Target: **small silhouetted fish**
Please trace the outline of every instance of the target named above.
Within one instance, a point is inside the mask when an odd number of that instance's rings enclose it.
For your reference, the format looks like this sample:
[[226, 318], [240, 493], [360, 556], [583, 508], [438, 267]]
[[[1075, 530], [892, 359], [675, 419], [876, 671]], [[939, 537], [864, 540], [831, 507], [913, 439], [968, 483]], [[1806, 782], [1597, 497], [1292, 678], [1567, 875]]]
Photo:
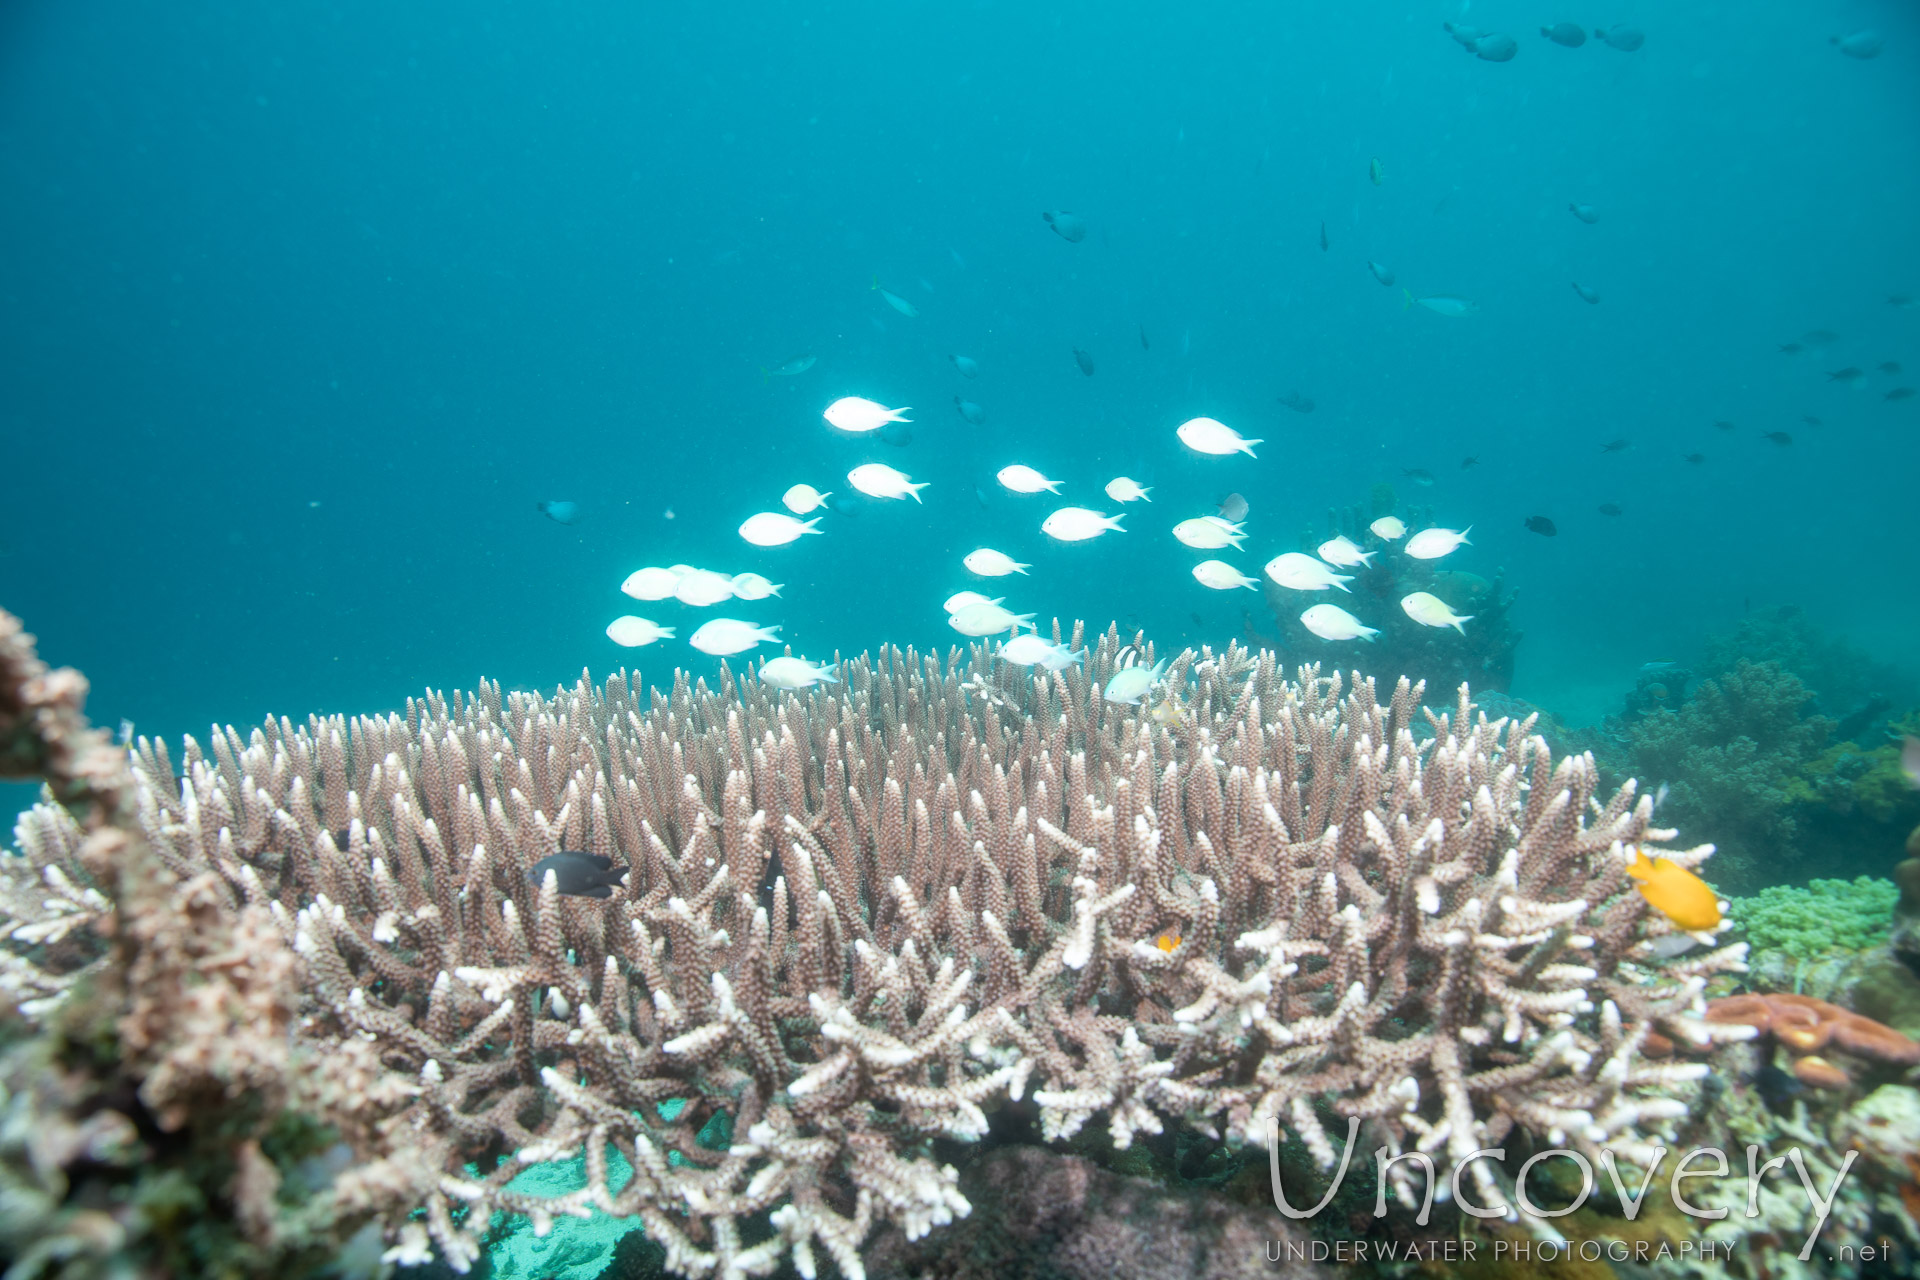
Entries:
[[549, 870], [555, 874], [558, 891], [564, 895], [607, 899], [618, 885], [628, 869], [624, 866], [616, 867], [609, 857], [577, 851], [563, 851], [537, 861], [527, 873], [528, 882], [540, 886]]
[[1071, 243], [1079, 243], [1085, 239], [1087, 228], [1083, 219], [1067, 210], [1043, 212], [1043, 219], [1059, 235]]
[[859, 500], [849, 495], [833, 494], [828, 496], [827, 505], [837, 514], [852, 517], [856, 517], [860, 514], [861, 504]]
[[1564, 47], [1573, 48], [1581, 47], [1586, 41], [1587, 37], [1584, 28], [1577, 24], [1568, 22], [1563, 22], [1539, 28], [1541, 35]]
[[1598, 304], [1601, 299], [1597, 292], [1577, 282], [1571, 282], [1571, 286], [1578, 296], [1590, 304]]
[[1884, 41], [1877, 32], [1870, 30], [1861, 30], [1844, 37], [1830, 37], [1830, 42], [1838, 47], [1841, 52], [1847, 56], [1863, 60], [1871, 59], [1879, 55], [1884, 46]]
[[1729, 431], [1735, 429], [1735, 423], [1722, 420], [1723, 421], [1715, 421], [1713, 425], [1717, 429], [1724, 431]]
[[1863, 370], [1850, 366], [1836, 371], [1829, 371], [1827, 375], [1830, 381], [1836, 381], [1851, 385], [1859, 382], [1864, 377]]
[[1435, 476], [1427, 469], [1415, 468], [1413, 469], [1403, 469], [1403, 474], [1414, 483], [1423, 487], [1431, 487], [1435, 482]]
[[1394, 282], [1394, 276], [1391, 270], [1382, 264], [1370, 260], [1367, 264], [1369, 270], [1376, 280], [1384, 286], [1391, 286]]
[[1779, 344], [1778, 349], [1781, 353], [1792, 355], [1796, 355], [1802, 352], [1805, 348], [1799, 343], [1788, 343], [1786, 344]]
[[1888, 360], [1880, 363], [1877, 367], [1879, 372], [1889, 375], [1897, 375], [1902, 372], [1902, 365], [1897, 361]]
[[1139, 336], [1140, 344], [1143, 350], [1150, 350], [1150, 342], [1143, 325], [1139, 327]]
[[1590, 225], [1598, 222], [1598, 213], [1593, 206], [1573, 202], [1568, 206], [1573, 215], [1581, 221]]
[[1883, 398], [1888, 401], [1899, 401], [1912, 398], [1915, 393], [1913, 388], [1907, 387], [1900, 387], [1889, 390]]
[[1329, 250], [1329, 244], [1324, 221], [1320, 223], [1320, 231], [1319, 240], [1320, 248], [1324, 251]]
[[551, 520], [564, 525], [572, 525], [577, 521], [579, 510], [578, 503], [571, 501], [542, 501], [537, 504], [537, 509]]
[[910, 444], [913, 438], [910, 424], [903, 422], [896, 421], [887, 423], [881, 428], [880, 435], [884, 442], [892, 446], [903, 447]]
[[1556, 536], [1557, 528], [1552, 520], [1543, 516], [1532, 516], [1525, 519], [1524, 526], [1530, 531], [1543, 536]]
[[1470, 51], [1484, 33], [1477, 28], [1468, 25], [1443, 22], [1443, 27], [1452, 38], [1464, 48]]
[[1477, 57], [1490, 62], [1503, 63], [1510, 60], [1516, 55], [1518, 46], [1513, 37], [1498, 33], [1490, 33], [1482, 36], [1474, 42], [1472, 49]]
[[1805, 423], [1812, 426], [1818, 426], [1822, 425], [1822, 419], [1813, 415], [1803, 414], [1800, 419]]
[[1089, 354], [1083, 350], [1075, 348], [1072, 353], [1075, 362], [1081, 372], [1087, 376], [1093, 376], [1095, 372], [1094, 362]]
[[1617, 517], [1623, 515], [1623, 509], [1619, 504], [1613, 503], [1606, 503], [1600, 505], [1597, 509], [1599, 513], [1611, 517]]
[[981, 487], [977, 485], [973, 488], [974, 495], [979, 506], [983, 508], [989, 508], [991, 504], [987, 495]]
[[1796, 1110], [1795, 1103], [1806, 1091], [1806, 1086], [1791, 1073], [1768, 1061], [1756, 1070], [1751, 1079], [1754, 1091], [1769, 1110], [1781, 1115], [1790, 1115]]
[[1249, 509], [1248, 501], [1238, 492], [1232, 492], [1221, 500], [1218, 506], [1218, 515], [1227, 521], [1237, 523], [1245, 519]]
[[1762, 438], [1778, 445], [1785, 446], [1793, 444], [1791, 434], [1781, 431], [1773, 431], [1762, 434]]
[[789, 377], [804, 373], [816, 363], [817, 357], [812, 354], [802, 354], [790, 358], [770, 368], [763, 367], [761, 371], [763, 379], [773, 376]]
[[1299, 413], [1312, 413], [1315, 408], [1315, 402], [1311, 399], [1304, 397], [1297, 390], [1278, 398], [1279, 403]]
[[961, 375], [970, 379], [977, 377], [978, 371], [978, 363], [971, 358], [955, 354], [949, 356], [949, 360]]
[[1600, 452], [1607, 453], [1622, 451], [1629, 447], [1629, 441], [1624, 438], [1617, 438], [1600, 446]]
[[1888, 295], [1886, 300], [1889, 305], [1903, 309], [1912, 309], [1916, 304], [1916, 300], [1912, 295], [1900, 294]]
[[1594, 33], [1595, 38], [1622, 52], [1634, 52], [1641, 48], [1644, 43], [1644, 35], [1639, 29], [1629, 26], [1617, 25], [1610, 28], [1597, 28]]
[[1683, 460], [1691, 464], [1700, 465], [1706, 461], [1706, 456], [1702, 453], [1695, 452], [1684, 456]]
[[1477, 465], [1479, 460], [1477, 456], [1466, 456], [1462, 461], [1460, 465], [1463, 470]]
[[981, 406], [955, 395], [953, 404], [960, 416], [971, 424], [978, 425], [984, 421], [985, 413]]
[[1837, 339], [1837, 335], [1831, 331], [1821, 330], [1809, 331], [1802, 336], [1802, 342], [1811, 347], [1824, 347], [1832, 344]]

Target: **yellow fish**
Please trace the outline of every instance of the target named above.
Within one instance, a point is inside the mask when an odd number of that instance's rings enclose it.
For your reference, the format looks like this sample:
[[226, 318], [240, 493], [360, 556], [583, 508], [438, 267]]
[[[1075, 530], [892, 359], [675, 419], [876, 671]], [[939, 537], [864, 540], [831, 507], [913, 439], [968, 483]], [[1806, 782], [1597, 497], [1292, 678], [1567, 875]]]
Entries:
[[1718, 926], [1722, 919], [1715, 891], [1697, 875], [1663, 858], [1649, 859], [1643, 849], [1636, 848], [1634, 861], [1625, 869], [1648, 902], [1682, 929], [1689, 931], [1709, 930]]
[[1155, 723], [1168, 728], [1178, 728], [1182, 722], [1182, 708], [1175, 698], [1170, 696], [1153, 707], [1150, 714]]
[[1157, 936], [1154, 946], [1166, 953], [1171, 953], [1179, 946], [1182, 940], [1177, 931], [1169, 931]]

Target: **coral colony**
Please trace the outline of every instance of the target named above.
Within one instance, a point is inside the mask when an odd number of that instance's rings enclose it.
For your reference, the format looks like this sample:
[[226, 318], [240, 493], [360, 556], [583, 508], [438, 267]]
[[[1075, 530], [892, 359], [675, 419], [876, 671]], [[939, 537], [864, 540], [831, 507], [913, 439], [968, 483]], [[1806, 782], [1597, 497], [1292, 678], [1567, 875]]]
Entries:
[[[1627, 851], [1667, 840], [1631, 784], [1603, 797], [1588, 758], [1556, 759], [1528, 724], [1424, 710], [1405, 681], [1388, 697], [1309, 667], [1288, 682], [1270, 653], [1180, 653], [1165, 676], [1187, 705], [1173, 725], [1093, 694], [1131, 655], [1110, 630], [1084, 663], [1030, 684], [996, 684], [979, 651], [939, 658], [892, 650], [841, 664], [842, 683], [794, 695], [731, 676], [644, 695], [625, 675], [553, 694], [428, 694], [395, 715], [271, 722], [183, 747], [139, 739], [129, 777], [112, 750], [93, 750], [62, 797], [108, 796], [75, 812], [44, 804], [24, 821], [5, 909], [49, 946], [8, 960], [7, 983], [42, 1024], [115, 982], [130, 987], [119, 1032], [162, 1126], [189, 1125], [188, 1105], [243, 1092], [331, 1127], [352, 1156], [303, 1214], [376, 1223], [390, 1258], [473, 1264], [495, 1213], [635, 1218], [685, 1276], [764, 1274], [787, 1255], [808, 1276], [823, 1249], [846, 1277], [862, 1276], [861, 1244], [882, 1220], [917, 1238], [971, 1210], [930, 1140], [983, 1138], [991, 1108], [1027, 1096], [1050, 1142], [1102, 1125], [1117, 1148], [1176, 1124], [1230, 1143], [1266, 1143], [1276, 1121], [1330, 1172], [1336, 1155], [1322, 1116], [1359, 1120], [1390, 1156], [1422, 1152], [1446, 1187], [1462, 1165], [1481, 1205], [1503, 1199], [1482, 1151], [1519, 1126], [1552, 1145], [1647, 1166], [1685, 1109], [1672, 1092], [1707, 1068], [1645, 1055], [1646, 1044], [1753, 1037], [1755, 1027], [1705, 1017], [1707, 977], [1740, 967], [1744, 944], [1658, 958], [1676, 930], [1627, 879]], [[528, 869], [567, 850], [607, 859], [626, 879], [605, 898], [571, 894]], [[239, 1170], [261, 1239], [293, 1229], [275, 1220], [275, 1169], [250, 1138]], [[585, 1152], [586, 1187], [554, 1198], [510, 1188], [519, 1167]], [[48, 681], [8, 618], [19, 680]], [[10, 737], [45, 723], [77, 742], [73, 726], [16, 712]], [[1411, 1208], [1418, 1179], [1391, 1165], [1395, 1195]], [[633, 1169], [617, 1191], [608, 1178], [610, 1147]], [[1671, 862], [1697, 867], [1710, 850], [1673, 850]]]

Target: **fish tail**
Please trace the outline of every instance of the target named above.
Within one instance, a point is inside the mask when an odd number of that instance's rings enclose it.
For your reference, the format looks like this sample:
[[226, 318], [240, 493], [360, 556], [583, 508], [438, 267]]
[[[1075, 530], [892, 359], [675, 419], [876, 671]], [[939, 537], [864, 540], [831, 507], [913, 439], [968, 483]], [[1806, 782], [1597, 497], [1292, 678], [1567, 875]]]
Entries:
[[1464, 622], [1473, 620], [1474, 615], [1466, 615], [1464, 616], [1455, 616], [1451, 621], [1451, 625], [1464, 636]]
[[900, 416], [911, 411], [912, 406], [906, 406], [890, 411], [889, 421], [903, 423], [910, 423], [913, 420]]
[[875, 274], [872, 279], [872, 283], [870, 286], [870, 290], [879, 290], [881, 287], [880, 280], [877, 274]]
[[1253, 450], [1252, 446], [1265, 442], [1263, 438], [1255, 438], [1253, 439], [1242, 439], [1240, 446], [1240, 450], [1245, 452], [1251, 457], [1257, 457]]
[[1403, 311], [1410, 309], [1414, 302], [1414, 298], [1411, 294], [1409, 289], [1403, 287]]
[[924, 504], [920, 496], [920, 490], [928, 486], [931, 482], [921, 482], [917, 484], [910, 484], [906, 486], [913, 499], [918, 503]]
[[670, 627], [659, 628], [660, 635], [664, 638], [676, 638], [675, 633], [675, 628]]

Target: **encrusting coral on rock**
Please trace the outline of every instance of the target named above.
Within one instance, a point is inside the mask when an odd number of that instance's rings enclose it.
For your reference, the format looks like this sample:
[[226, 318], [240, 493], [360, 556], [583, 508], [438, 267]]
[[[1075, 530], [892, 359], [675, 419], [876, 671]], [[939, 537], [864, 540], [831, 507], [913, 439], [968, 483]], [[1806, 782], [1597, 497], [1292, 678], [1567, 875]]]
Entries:
[[[1401, 1159], [1388, 1173], [1402, 1204], [1418, 1204], [1416, 1166], [1430, 1158], [1442, 1198], [1454, 1165], [1518, 1127], [1587, 1153], [1643, 1160], [1686, 1108], [1673, 1095], [1707, 1068], [1641, 1056], [1651, 1033], [1695, 1043], [1754, 1034], [1703, 1019], [1707, 977], [1740, 967], [1743, 944], [1660, 959], [1673, 926], [1630, 887], [1624, 865], [1639, 846], [1693, 868], [1712, 850], [1669, 850], [1632, 784], [1602, 798], [1590, 757], [1555, 758], [1530, 725], [1474, 716], [1465, 689], [1451, 712], [1433, 715], [1404, 680], [1389, 698], [1308, 667], [1289, 683], [1270, 653], [1179, 654], [1168, 677], [1188, 701], [1172, 728], [1096, 692], [1129, 654], [1110, 630], [1080, 670], [1032, 679], [992, 667], [983, 648], [939, 658], [894, 650], [840, 664], [841, 686], [787, 694], [731, 675], [647, 695], [624, 675], [553, 694], [426, 695], [400, 714], [273, 721], [172, 752], [144, 738], [135, 747], [139, 824], [186, 917], [258, 951], [232, 964], [286, 966], [266, 1015], [288, 1049], [365, 1069], [364, 1092], [394, 1109], [347, 1141], [405, 1143], [353, 1175], [363, 1205], [383, 1215], [393, 1258], [472, 1264], [494, 1213], [636, 1217], [682, 1275], [765, 1275], [786, 1257], [812, 1277], [817, 1249], [858, 1280], [863, 1242], [884, 1221], [912, 1240], [970, 1212], [954, 1171], [933, 1158], [934, 1139], [979, 1140], [1002, 1100], [1030, 1096], [1050, 1141], [1101, 1124], [1117, 1149], [1172, 1124], [1245, 1143], [1293, 1134], [1329, 1169], [1348, 1116]], [[45, 927], [49, 877], [95, 890], [82, 827], [45, 805], [19, 827], [24, 858], [3, 899], [13, 929]], [[534, 864], [570, 850], [605, 858], [628, 874], [606, 899], [568, 895]], [[510, 1188], [519, 1167], [584, 1152], [587, 1186], [555, 1197]], [[66, 929], [125, 935], [110, 893], [57, 908]], [[57, 974], [36, 996], [35, 1018], [58, 1018], [69, 999]], [[1484, 1203], [1501, 1192], [1485, 1160], [1470, 1165]], [[633, 1171], [617, 1190], [608, 1177], [611, 1147]]]

